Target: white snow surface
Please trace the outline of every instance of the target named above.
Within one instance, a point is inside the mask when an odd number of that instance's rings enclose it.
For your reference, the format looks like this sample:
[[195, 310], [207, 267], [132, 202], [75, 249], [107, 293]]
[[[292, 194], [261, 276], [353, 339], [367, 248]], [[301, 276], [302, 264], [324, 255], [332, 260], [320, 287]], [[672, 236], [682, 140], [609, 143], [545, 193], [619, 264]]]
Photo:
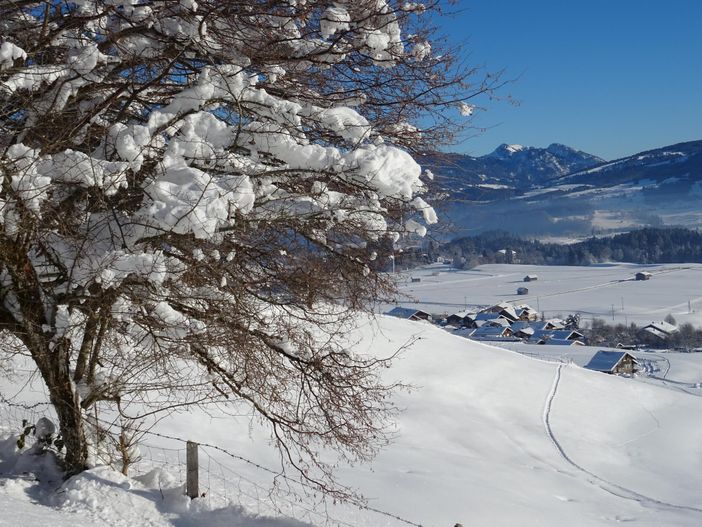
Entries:
[[[701, 474], [698, 468], [702, 442], [702, 432], [695, 417], [702, 411], [702, 399], [673, 385], [646, 378], [622, 378], [585, 370], [574, 364], [535, 359], [458, 337], [428, 324], [381, 317], [372, 322], [361, 318], [358, 330], [348, 336], [358, 352], [387, 356], [414, 338], [418, 338], [386, 373], [387, 379], [412, 383], [413, 391], [396, 393], [395, 402], [403, 411], [397, 419], [394, 441], [369, 465], [339, 467], [340, 480], [362, 491], [373, 507], [422, 525], [559, 526], [605, 526], [625, 522], [639, 526], [698, 526], [702, 520]], [[284, 527], [300, 524], [285, 518], [265, 519], [271, 499], [261, 489], [270, 488], [272, 475], [245, 464], [236, 469], [239, 479], [228, 476], [230, 502], [223, 505], [213, 497], [189, 502], [183, 495], [176, 463], [169, 471], [156, 470], [134, 481], [101, 466], [62, 484], [51, 480], [51, 471], [44, 470], [40, 484], [20, 475], [28, 456], [13, 453], [12, 438], [0, 450], [0, 492], [3, 505], [0, 526], [34, 525], [172, 525], [176, 526], [265, 525]], [[220, 410], [174, 414], [152, 431], [214, 444], [275, 469], [276, 455], [267, 444], [265, 431], [246, 417], [226, 417]], [[403, 526], [403, 522], [349, 505], [329, 505], [330, 524]], [[702, 381], [702, 361], [689, 353], [684, 362], [670, 361], [675, 367], [668, 377], [687, 371], [691, 381]], [[23, 388], [22, 398], [41, 397], [36, 381]], [[152, 448], [173, 446], [166, 439], [146, 436]], [[259, 484], [257, 496], [241, 492], [247, 480]], [[20, 387], [3, 382], [2, 393], [16, 395]], [[322, 516], [306, 513], [306, 522], [323, 525]], [[233, 465], [231, 458], [212, 456], [219, 463]]]
[[[594, 318], [603, 318], [612, 323], [635, 323], [642, 325], [663, 320], [667, 314], [672, 314], [679, 324], [687, 322], [702, 327], [702, 296], [696, 287], [702, 277], [702, 264], [659, 264], [641, 265], [625, 263], [606, 263], [587, 266], [548, 266], [497, 264], [483, 265], [462, 272], [441, 263], [409, 271], [400, 277], [402, 294], [397, 298], [400, 304], [439, 315], [450, 314], [468, 307], [489, 306], [505, 301], [516, 304], [527, 304], [545, 314], [547, 318], [579, 312], [584, 321]], [[650, 281], [635, 281], [635, 273], [639, 271], [647, 271], [653, 274]], [[517, 287], [528, 286], [529, 295], [517, 295]], [[538, 275], [538, 281], [523, 283], [525, 275]], [[420, 283], [412, 283], [409, 277], [420, 278]], [[383, 306], [384, 313], [392, 306]]]

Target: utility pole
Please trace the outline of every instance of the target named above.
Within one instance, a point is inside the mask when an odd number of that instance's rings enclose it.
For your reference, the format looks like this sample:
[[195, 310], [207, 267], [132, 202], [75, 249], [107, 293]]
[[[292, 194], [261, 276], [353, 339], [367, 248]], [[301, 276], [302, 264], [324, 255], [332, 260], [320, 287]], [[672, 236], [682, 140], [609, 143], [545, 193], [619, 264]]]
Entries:
[[615, 318], [614, 303], [613, 305], [612, 303], [611, 308], [612, 319], [614, 322]]

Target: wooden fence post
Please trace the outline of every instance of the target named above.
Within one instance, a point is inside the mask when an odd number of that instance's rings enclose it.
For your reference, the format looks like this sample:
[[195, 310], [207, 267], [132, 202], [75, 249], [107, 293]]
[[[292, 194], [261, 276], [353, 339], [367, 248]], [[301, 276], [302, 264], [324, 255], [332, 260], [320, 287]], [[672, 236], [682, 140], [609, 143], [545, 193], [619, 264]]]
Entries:
[[192, 499], [199, 497], [199, 483], [198, 444], [194, 442], [188, 441], [186, 447], [186, 462], [187, 466], [186, 471], [186, 494]]

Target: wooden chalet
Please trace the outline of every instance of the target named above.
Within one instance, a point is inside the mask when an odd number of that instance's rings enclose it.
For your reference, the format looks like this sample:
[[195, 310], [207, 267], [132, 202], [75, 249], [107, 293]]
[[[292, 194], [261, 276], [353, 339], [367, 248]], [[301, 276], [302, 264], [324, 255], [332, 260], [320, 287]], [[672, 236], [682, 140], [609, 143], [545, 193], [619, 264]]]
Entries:
[[641, 328], [641, 330], [662, 340], [667, 340], [670, 336], [678, 331], [677, 327], [667, 322], [663, 321], [659, 322], [653, 322]]
[[585, 366], [586, 369], [612, 374], [634, 374], [638, 369], [638, 363], [635, 357], [626, 351], [601, 351], [597, 352]]
[[475, 312], [467, 311], [468, 310], [450, 314], [446, 319], [447, 324], [459, 327], [471, 325], [473, 319], [469, 318], [472, 316], [475, 316]]
[[566, 339], [550, 338], [543, 342], [544, 345], [549, 345], [554, 346], [552, 345], [565, 346], [584, 346], [583, 342], [579, 340], [570, 340]]
[[476, 313], [478, 314], [469, 315], [466, 317], [467, 321], [466, 326], [476, 328], [484, 326], [504, 327], [508, 327], [511, 325], [512, 321], [508, 319], [502, 314], [489, 312]]
[[474, 340], [481, 340], [490, 341], [519, 340], [512, 337], [512, 331], [510, 327], [505, 327], [483, 326], [472, 331], [467, 337]]
[[432, 318], [430, 314], [421, 310], [416, 310], [418, 309], [400, 307], [398, 306], [384, 314], [398, 318], [416, 321], [426, 320], [431, 322]]
[[481, 313], [496, 313], [511, 321], [515, 321], [519, 319], [516, 308], [511, 304], [506, 302], [502, 302], [481, 311]]
[[572, 330], [551, 330], [546, 329], [542, 330], [535, 330], [532, 336], [529, 338], [530, 342], [535, 342], [539, 344], [544, 344], [553, 339], [560, 341], [580, 341], [584, 340], [584, 335], [578, 331]]
[[538, 320], [538, 315], [539, 315], [538, 311], [529, 306], [525, 304], [525, 305], [516, 306], [515, 310], [519, 321], [534, 321]]

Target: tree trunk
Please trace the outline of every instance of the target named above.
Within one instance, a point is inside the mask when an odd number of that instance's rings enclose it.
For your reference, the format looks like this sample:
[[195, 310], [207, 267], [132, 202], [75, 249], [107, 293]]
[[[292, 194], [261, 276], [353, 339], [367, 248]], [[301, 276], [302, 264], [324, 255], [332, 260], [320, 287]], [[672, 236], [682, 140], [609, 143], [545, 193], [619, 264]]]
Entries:
[[73, 389], [69, 377], [58, 382], [50, 392], [50, 398], [58, 416], [61, 436], [65, 446], [65, 456], [64, 460], [66, 476], [74, 475], [88, 468], [87, 464], [88, 450], [79, 398]]
[[38, 367], [49, 392], [50, 400], [58, 416], [60, 432], [65, 448], [64, 467], [67, 477], [81, 472], [87, 468], [88, 449], [85, 432], [80, 399], [70, 376], [68, 346], [63, 343], [59, 343], [50, 352], [47, 345], [38, 350], [32, 345], [32, 355]]

